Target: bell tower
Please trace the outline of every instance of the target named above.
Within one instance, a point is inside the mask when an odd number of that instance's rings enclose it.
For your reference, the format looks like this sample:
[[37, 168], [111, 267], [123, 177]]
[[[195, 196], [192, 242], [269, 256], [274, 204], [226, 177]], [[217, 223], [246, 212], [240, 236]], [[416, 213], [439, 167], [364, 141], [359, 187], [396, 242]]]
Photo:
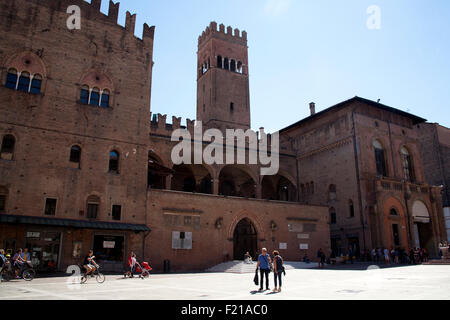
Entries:
[[229, 26], [225, 31], [225, 27], [222, 23], [217, 31], [217, 22], [211, 22], [210, 24], [198, 39], [197, 104], [197, 121], [202, 121], [205, 128], [216, 128], [221, 130], [230, 129], [250, 129], [250, 110], [248, 64], [247, 32], [240, 33], [239, 29], [233, 29]]

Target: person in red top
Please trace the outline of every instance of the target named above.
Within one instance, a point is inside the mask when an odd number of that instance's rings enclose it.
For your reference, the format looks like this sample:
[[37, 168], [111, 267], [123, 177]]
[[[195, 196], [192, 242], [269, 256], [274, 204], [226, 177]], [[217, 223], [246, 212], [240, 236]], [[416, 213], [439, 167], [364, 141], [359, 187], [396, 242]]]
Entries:
[[134, 276], [133, 272], [134, 273], [136, 265], [136, 254], [135, 256], [134, 252], [131, 252], [127, 260], [127, 265], [129, 269], [130, 270], [125, 273], [125, 277], [127, 276], [133, 278]]

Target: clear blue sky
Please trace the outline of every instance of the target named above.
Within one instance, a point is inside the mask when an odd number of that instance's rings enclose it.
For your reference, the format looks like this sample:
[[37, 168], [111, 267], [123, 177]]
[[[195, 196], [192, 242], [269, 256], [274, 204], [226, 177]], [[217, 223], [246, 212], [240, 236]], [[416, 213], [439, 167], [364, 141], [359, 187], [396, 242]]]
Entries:
[[[172, 115], [195, 119], [196, 111], [196, 54], [198, 37], [211, 21], [248, 31], [250, 89], [252, 128], [266, 127], [266, 132], [273, 132], [285, 127], [309, 115], [309, 102], [315, 102], [319, 111], [356, 95], [373, 100], [381, 99], [382, 103], [417, 115], [450, 128], [450, 0], [347, 0], [343, 1], [329, 0], [144, 0], [121, 0], [119, 24], [124, 25], [126, 10], [137, 14], [136, 35], [141, 36], [143, 22], [156, 26], [151, 112], [167, 114], [169, 123]], [[368, 30], [366, 23], [370, 16], [366, 11], [370, 5], [377, 5], [381, 11], [381, 30]], [[107, 12], [108, 0], [103, 0], [102, 11]]]

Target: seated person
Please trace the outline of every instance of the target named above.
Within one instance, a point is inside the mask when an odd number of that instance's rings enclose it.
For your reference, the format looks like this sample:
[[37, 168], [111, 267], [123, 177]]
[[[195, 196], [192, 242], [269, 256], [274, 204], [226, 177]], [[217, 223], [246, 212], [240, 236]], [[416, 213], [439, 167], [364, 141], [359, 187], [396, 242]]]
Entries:
[[306, 253], [303, 258], [303, 262], [308, 263], [310, 263], [310, 259], [308, 257]]

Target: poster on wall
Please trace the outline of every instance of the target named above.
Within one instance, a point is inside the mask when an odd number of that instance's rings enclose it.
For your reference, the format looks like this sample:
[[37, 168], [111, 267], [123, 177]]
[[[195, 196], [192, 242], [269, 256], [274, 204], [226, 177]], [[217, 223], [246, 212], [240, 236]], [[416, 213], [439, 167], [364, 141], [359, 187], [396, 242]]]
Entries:
[[79, 258], [81, 257], [82, 247], [82, 242], [80, 241], [76, 242], [73, 242], [73, 246], [72, 257], [75, 258]]
[[308, 250], [309, 249], [309, 245], [307, 244], [300, 244], [300, 250]]
[[107, 249], [111, 249], [115, 248], [115, 241], [104, 241], [103, 244], [103, 248]]

